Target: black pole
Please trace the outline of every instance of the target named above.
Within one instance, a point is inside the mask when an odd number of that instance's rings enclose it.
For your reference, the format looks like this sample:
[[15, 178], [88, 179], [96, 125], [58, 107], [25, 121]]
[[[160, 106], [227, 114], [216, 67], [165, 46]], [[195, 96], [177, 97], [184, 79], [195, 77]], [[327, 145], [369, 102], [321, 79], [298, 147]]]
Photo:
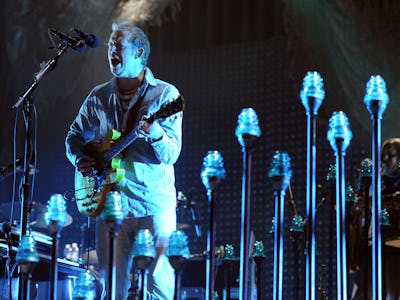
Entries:
[[368, 159], [364, 159], [361, 164], [360, 177], [360, 193], [362, 197], [361, 202], [364, 207], [363, 213], [364, 217], [364, 222], [362, 230], [362, 241], [361, 245], [362, 249], [362, 268], [361, 272], [362, 276], [361, 281], [362, 282], [363, 298], [365, 300], [369, 300], [368, 289], [371, 275], [369, 266], [370, 264], [370, 247], [368, 242], [369, 240], [370, 216], [370, 189], [372, 181], [372, 161]]
[[115, 232], [111, 227], [109, 230], [109, 255], [108, 259], [107, 278], [108, 278], [107, 283], [107, 300], [111, 300], [115, 299], [115, 289], [114, 280], [115, 276], [114, 259], [115, 238]]
[[329, 246], [328, 269], [328, 292], [327, 290], [328, 299], [332, 298], [334, 294], [333, 292], [334, 288], [333, 289], [333, 284], [336, 280], [334, 270], [334, 255], [336, 251], [335, 246], [335, 207], [336, 191], [335, 182], [336, 174], [334, 178], [329, 179], [331, 195], [330, 194], [329, 217]]
[[206, 272], [206, 299], [211, 300], [213, 299], [214, 290], [215, 272], [215, 237], [216, 231], [215, 233], [216, 228], [215, 223], [216, 225], [215, 218], [215, 192], [212, 188], [207, 190], [208, 200], [208, 206], [209, 222], [207, 238], [207, 249]]
[[[346, 243], [346, 232], [345, 203], [345, 191], [344, 152], [338, 150], [336, 154], [336, 170], [337, 174], [336, 179], [336, 240], [337, 258], [336, 256], [337, 264], [337, 299], [340, 300], [340, 299], [344, 300], [348, 299], [347, 288], [347, 277], [348, 271], [347, 266]], [[337, 140], [338, 145], [343, 142]], [[339, 149], [342, 147], [338, 147]]]
[[377, 300], [381, 300], [383, 295], [382, 278], [382, 249], [380, 216], [381, 206], [381, 185], [380, 168], [381, 164], [380, 162], [381, 124], [380, 119], [375, 114], [372, 121], [373, 125], [372, 140], [372, 162], [373, 160], [372, 169], [372, 215], [371, 219], [372, 227], [372, 297]]
[[231, 280], [232, 264], [232, 260], [225, 260], [224, 263], [224, 269], [225, 277], [224, 275], [225, 284], [224, 284], [226, 291], [226, 295], [225, 300], [231, 300]]
[[293, 294], [294, 300], [300, 300], [300, 285], [299, 287], [300, 279], [299, 256], [299, 250], [300, 252], [299, 245], [299, 241], [300, 237], [299, 236], [300, 234], [296, 232], [292, 232], [291, 238], [293, 243], [293, 261], [294, 259], [293, 266], [294, 273], [293, 286]]
[[[31, 102], [33, 98], [32, 96], [28, 96], [23, 104], [23, 110], [26, 122], [25, 121], [26, 129], [25, 143], [24, 166], [24, 175], [22, 188], [23, 188], [22, 206], [20, 220], [20, 231], [21, 229], [20, 238], [21, 243], [22, 236], [26, 235], [27, 230], [28, 218], [28, 213], [30, 194], [30, 186], [29, 177], [31, 157], [33, 152], [32, 147], [31, 140], [32, 104]], [[20, 275], [19, 280], [19, 295], [18, 299], [27, 299], [28, 291], [28, 278], [23, 279]], [[23, 284], [22, 281], [26, 281]]]
[[276, 190], [275, 193], [275, 219], [274, 242], [274, 268], [273, 289], [274, 293], [273, 298], [275, 300], [282, 300], [283, 294], [283, 257], [283, 239], [284, 217], [284, 200], [285, 190]]
[[240, 295], [241, 299], [248, 299], [249, 295], [249, 284], [250, 274], [249, 270], [250, 262], [249, 252], [250, 252], [249, 246], [250, 242], [250, 207], [251, 177], [251, 158], [252, 148], [248, 147], [243, 147], [243, 165], [242, 188], [241, 213], [241, 227], [240, 270]]
[[308, 112], [307, 117], [307, 181], [306, 185], [307, 189], [306, 196], [306, 209], [307, 219], [306, 234], [307, 238], [306, 247], [306, 300], [315, 300], [315, 286], [316, 278], [315, 274], [316, 268], [316, 253], [315, 246], [316, 242], [315, 237], [315, 226], [316, 204], [316, 115]]
[[181, 300], [181, 282], [182, 270], [180, 269], [176, 269], [175, 272], [175, 279], [174, 296], [174, 300]]
[[257, 285], [256, 283], [257, 289], [257, 299], [263, 299], [263, 287], [262, 268], [262, 264], [265, 258], [261, 256], [258, 256], [253, 258], [256, 264], [256, 273]]
[[382, 77], [378, 75], [371, 77], [367, 84], [366, 90], [366, 94], [364, 98], [364, 102], [370, 114], [372, 122], [372, 194], [371, 217], [372, 239], [372, 292], [372, 298], [375, 300], [380, 300], [383, 298], [382, 273], [382, 247], [381, 224], [380, 218], [381, 214], [381, 162], [380, 158], [381, 138], [381, 119], [389, 101], [386, 89], [386, 84]]
[[52, 233], [52, 244], [51, 259], [51, 263], [50, 284], [50, 299], [52, 300], [56, 300], [57, 298], [57, 292], [58, 272], [58, 264], [57, 260], [58, 256], [58, 236], [59, 236], [58, 232], [54, 232], [56, 233]]
[[140, 294], [139, 299], [142, 300], [146, 300], [147, 290], [147, 285], [148, 273], [148, 269], [146, 268], [147, 269], [142, 269], [140, 270], [141, 274], [141, 283]]

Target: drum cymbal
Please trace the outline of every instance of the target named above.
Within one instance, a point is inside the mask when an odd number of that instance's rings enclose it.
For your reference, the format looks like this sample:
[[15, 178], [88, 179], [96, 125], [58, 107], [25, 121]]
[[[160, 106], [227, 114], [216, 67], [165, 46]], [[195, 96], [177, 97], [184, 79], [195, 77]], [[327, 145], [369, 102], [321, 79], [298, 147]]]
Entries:
[[86, 251], [82, 253], [82, 259], [90, 265], [95, 266], [99, 265], [98, 264], [98, 260], [97, 251], [95, 250], [89, 250], [91, 251]]
[[[12, 202], [6, 202], [8, 203], [1, 204], [0, 207], [0, 218], [3, 220], [10, 220], [11, 213], [12, 207], [13, 209], [13, 215], [11, 219], [14, 221], [15, 220], [19, 221], [21, 217], [21, 205], [19, 202], [15, 202], [13, 208]], [[37, 217], [37, 216], [47, 211], [46, 205], [40, 203], [34, 202], [33, 202], [29, 204], [30, 212], [30, 219], [34, 221]]]
[[[46, 228], [48, 227], [45, 221], [45, 214], [47, 213], [42, 213], [38, 215], [37, 215], [36, 219], [31, 222], [30, 225], [31, 227], [38, 228]], [[64, 223], [64, 227], [66, 227], [72, 224], [73, 220], [72, 216], [67, 213], [67, 220], [65, 224]]]

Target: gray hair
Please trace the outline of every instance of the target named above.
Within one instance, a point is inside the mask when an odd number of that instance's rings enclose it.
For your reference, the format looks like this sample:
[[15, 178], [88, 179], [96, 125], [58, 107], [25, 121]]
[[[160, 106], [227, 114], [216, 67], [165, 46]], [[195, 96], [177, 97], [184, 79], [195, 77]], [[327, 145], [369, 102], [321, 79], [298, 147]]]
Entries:
[[132, 23], [126, 20], [115, 22], [112, 25], [112, 32], [119, 31], [126, 32], [129, 36], [129, 40], [132, 44], [134, 46], [138, 48], [142, 48], [143, 52], [141, 56], [141, 59], [143, 66], [147, 66], [148, 59], [150, 52], [150, 43], [147, 36], [144, 31]]

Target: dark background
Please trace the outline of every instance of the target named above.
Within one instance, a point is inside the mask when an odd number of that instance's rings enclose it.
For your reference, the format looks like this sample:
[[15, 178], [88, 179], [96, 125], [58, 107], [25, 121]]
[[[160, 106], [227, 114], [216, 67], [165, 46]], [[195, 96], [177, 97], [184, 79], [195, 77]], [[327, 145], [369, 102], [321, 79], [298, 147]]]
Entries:
[[[396, 1], [258, 0], [250, 1], [241, 0], [127, 1], [79, 1], [18, 0], [2, 2], [0, 28], [2, 38], [0, 80], [1, 121], [0, 142], [0, 167], [13, 163], [14, 157], [23, 158], [24, 130], [22, 113], [11, 108], [40, 69], [40, 63], [56, 56], [46, 32], [50, 27], [66, 32], [73, 26], [100, 37], [100, 47], [79, 53], [69, 50], [61, 56], [55, 68], [42, 79], [34, 93], [34, 140], [37, 171], [32, 191], [32, 201], [45, 204], [52, 193], [70, 193], [73, 189], [73, 168], [65, 157], [64, 141], [65, 135], [83, 100], [94, 85], [106, 81], [111, 77], [106, 58], [106, 46], [112, 21], [119, 18], [128, 18], [140, 24], [148, 33], [152, 48], [149, 64], [155, 75], [176, 85], [186, 100], [183, 130], [183, 150], [176, 167], [176, 187], [195, 203], [193, 207], [203, 235], [197, 239], [189, 207], [179, 206], [179, 222], [190, 225], [186, 230], [192, 255], [204, 252], [207, 229], [207, 195], [199, 177], [203, 160], [209, 150], [218, 150], [223, 157], [227, 176], [217, 194], [217, 245], [232, 244], [239, 256], [240, 240], [240, 210], [242, 183], [242, 150], [235, 135], [238, 115], [243, 108], [253, 108], [257, 113], [262, 134], [252, 154], [251, 203], [251, 226], [256, 240], [264, 242], [266, 257], [263, 267], [265, 300], [272, 297], [273, 236], [269, 233], [275, 202], [272, 186], [267, 176], [275, 150], [287, 151], [291, 159], [293, 174], [291, 186], [295, 203], [301, 215], [305, 216], [306, 150], [306, 114], [299, 97], [303, 78], [308, 71], [318, 71], [324, 79], [326, 97], [319, 111], [317, 123], [317, 175], [321, 190], [330, 191], [330, 184], [326, 181], [329, 165], [336, 161], [326, 136], [329, 118], [334, 111], [343, 110], [349, 118], [353, 136], [346, 158], [346, 184], [357, 187], [360, 161], [371, 154], [371, 120], [363, 102], [366, 83], [371, 75], [382, 75], [386, 82], [390, 101], [382, 121], [382, 139], [398, 136], [398, 82], [400, 35], [398, 22], [400, 6]], [[285, 219], [285, 299], [293, 298], [295, 279], [303, 276], [302, 249], [294, 249], [288, 230], [293, 216], [293, 208], [286, 196]], [[327, 201], [318, 212], [318, 242], [317, 277], [320, 286], [321, 265], [328, 263], [332, 245], [329, 241], [331, 202]], [[0, 183], [0, 205], [2, 221], [9, 220], [9, 209], [14, 189], [18, 195], [21, 176], [19, 172], [13, 185], [13, 176], [2, 176]], [[82, 241], [81, 227], [88, 222], [77, 210], [75, 203], [68, 202], [68, 211], [74, 222], [62, 231], [60, 244]], [[13, 220], [19, 220], [19, 215], [15, 214]], [[47, 232], [43, 228], [32, 229]], [[296, 254], [300, 257], [297, 265]]]

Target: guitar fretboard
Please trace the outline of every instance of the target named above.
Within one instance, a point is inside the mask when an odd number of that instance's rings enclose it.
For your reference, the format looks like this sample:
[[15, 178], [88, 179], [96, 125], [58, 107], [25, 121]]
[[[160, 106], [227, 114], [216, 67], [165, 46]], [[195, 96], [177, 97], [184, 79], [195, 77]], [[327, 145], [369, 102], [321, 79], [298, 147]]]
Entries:
[[138, 138], [138, 133], [139, 127], [138, 127], [131, 131], [125, 136], [119, 139], [117, 143], [110, 149], [104, 152], [103, 157], [104, 155], [104, 160], [107, 164], [108, 163], [115, 157], [131, 144]]

